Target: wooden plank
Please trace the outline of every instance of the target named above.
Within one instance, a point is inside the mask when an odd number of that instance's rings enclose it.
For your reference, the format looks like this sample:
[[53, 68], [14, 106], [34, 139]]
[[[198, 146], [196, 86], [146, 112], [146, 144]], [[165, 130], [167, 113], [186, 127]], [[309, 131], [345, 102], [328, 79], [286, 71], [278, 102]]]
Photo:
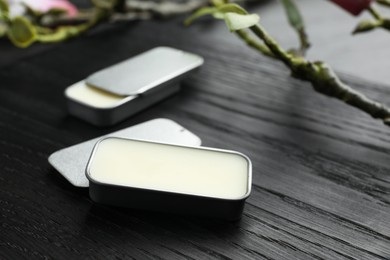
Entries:
[[[181, 259], [388, 259], [390, 255], [390, 180], [388, 160], [390, 149], [390, 129], [360, 112], [337, 101], [318, 95], [305, 83], [291, 79], [284, 67], [249, 50], [234, 38], [224, 39], [222, 34], [213, 34], [224, 26], [183, 28], [177, 19], [167, 23], [146, 22], [131, 28], [125, 24], [61, 45], [2, 68], [0, 75], [2, 85], [0, 89], [0, 242], [0, 257], [13, 259], [22, 257], [33, 258], [97, 257]], [[86, 190], [73, 188], [48, 165], [47, 156], [57, 149], [156, 117], [167, 117], [179, 122], [199, 135], [206, 145], [243, 151], [252, 158], [254, 165], [254, 188], [241, 221], [232, 223], [99, 206], [91, 203]], [[184, 81], [182, 92], [112, 128], [99, 129], [66, 115], [63, 88], [98, 69], [157, 45], [169, 45], [198, 53], [206, 57], [206, 63], [200, 72]], [[345, 76], [348, 82], [375, 98], [382, 98], [390, 93], [388, 88]]]

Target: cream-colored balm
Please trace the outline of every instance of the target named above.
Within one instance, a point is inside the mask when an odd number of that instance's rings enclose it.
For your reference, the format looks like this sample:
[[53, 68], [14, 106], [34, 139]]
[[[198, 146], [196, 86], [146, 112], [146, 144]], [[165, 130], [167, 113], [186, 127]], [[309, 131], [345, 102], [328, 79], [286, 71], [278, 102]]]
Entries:
[[130, 187], [209, 197], [236, 200], [245, 198], [250, 193], [251, 177], [251, 164], [249, 159], [244, 155], [236, 152], [206, 148], [187, 147], [136, 140], [116, 138], [107, 138], [98, 143], [91, 158], [87, 171], [88, 178], [99, 183]]
[[65, 95], [72, 100], [82, 104], [97, 108], [106, 109], [113, 108], [118, 106], [123, 103], [131, 100], [137, 97], [133, 96], [121, 96], [90, 86], [86, 84], [85, 79], [72, 85], [65, 90]]

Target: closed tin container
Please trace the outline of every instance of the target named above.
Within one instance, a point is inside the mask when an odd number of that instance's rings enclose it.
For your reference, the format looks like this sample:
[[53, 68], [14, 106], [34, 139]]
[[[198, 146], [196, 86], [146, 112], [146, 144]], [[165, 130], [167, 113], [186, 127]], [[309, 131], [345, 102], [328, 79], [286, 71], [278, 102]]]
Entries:
[[243, 154], [232, 151], [200, 147], [190, 147], [138, 140], [109, 137], [98, 142], [93, 151], [86, 170], [86, 176], [89, 181], [89, 193], [92, 200], [98, 203], [116, 206], [173, 213], [186, 214], [232, 220], [237, 220], [241, 217], [246, 199], [250, 194], [251, 190], [252, 166], [249, 158]]
[[157, 47], [127, 60], [97, 72], [91, 75], [85, 79], [72, 85], [65, 90], [65, 95], [67, 99], [67, 106], [70, 114], [97, 126], [107, 126], [115, 124], [147, 108], [180, 90], [180, 80], [194, 70], [203, 64], [203, 60], [200, 56], [168, 47]]

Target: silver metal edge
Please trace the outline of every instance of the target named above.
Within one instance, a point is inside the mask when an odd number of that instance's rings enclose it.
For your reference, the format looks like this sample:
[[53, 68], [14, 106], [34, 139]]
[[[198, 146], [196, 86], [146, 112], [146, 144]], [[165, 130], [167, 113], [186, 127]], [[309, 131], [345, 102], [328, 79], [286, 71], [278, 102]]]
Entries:
[[[88, 180], [101, 185], [106, 185], [120, 187], [137, 188], [135, 189], [151, 190], [159, 192], [168, 193], [181, 194], [189, 196], [193, 196], [207, 198], [217, 199], [227, 201], [238, 201], [247, 199], [250, 195], [252, 187], [252, 163], [249, 157], [242, 153], [234, 151], [215, 148], [206, 147], [188, 146], [183, 145], [169, 144], [161, 142], [154, 142], [146, 140], [138, 139], [134, 139], [115, 137], [105, 137], [96, 142], [90, 157], [88, 161], [85, 173]], [[150, 189], [120, 185], [111, 184], [107, 183], [103, 183], [96, 180], [90, 175], [90, 166], [97, 149], [98, 149], [99, 144], [108, 139], [113, 139], [128, 140], [159, 144], [171, 146], [192, 148], [193, 149], [212, 151], [234, 154], [238, 155], [242, 157], [247, 161], [248, 165], [247, 192], [242, 196], [238, 198], [232, 199], [228, 199], [224, 198], [207, 196], [168, 191], [154, 189]]]

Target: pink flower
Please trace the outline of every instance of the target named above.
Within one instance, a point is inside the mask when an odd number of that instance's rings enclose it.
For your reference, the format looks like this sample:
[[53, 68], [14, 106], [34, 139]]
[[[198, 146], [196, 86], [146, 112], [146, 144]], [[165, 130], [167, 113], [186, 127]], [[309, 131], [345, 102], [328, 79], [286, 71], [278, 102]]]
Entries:
[[359, 14], [364, 10], [368, 8], [373, 0], [330, 0], [340, 6], [349, 12], [354, 15], [358, 15]]
[[76, 7], [71, 3], [67, 0], [8, 0], [10, 6], [11, 12], [11, 16], [22, 15], [23, 15], [24, 11], [23, 5], [29, 6], [31, 9], [44, 13], [49, 11], [52, 9], [61, 9], [65, 11], [69, 16], [73, 16], [77, 14], [78, 11]]

